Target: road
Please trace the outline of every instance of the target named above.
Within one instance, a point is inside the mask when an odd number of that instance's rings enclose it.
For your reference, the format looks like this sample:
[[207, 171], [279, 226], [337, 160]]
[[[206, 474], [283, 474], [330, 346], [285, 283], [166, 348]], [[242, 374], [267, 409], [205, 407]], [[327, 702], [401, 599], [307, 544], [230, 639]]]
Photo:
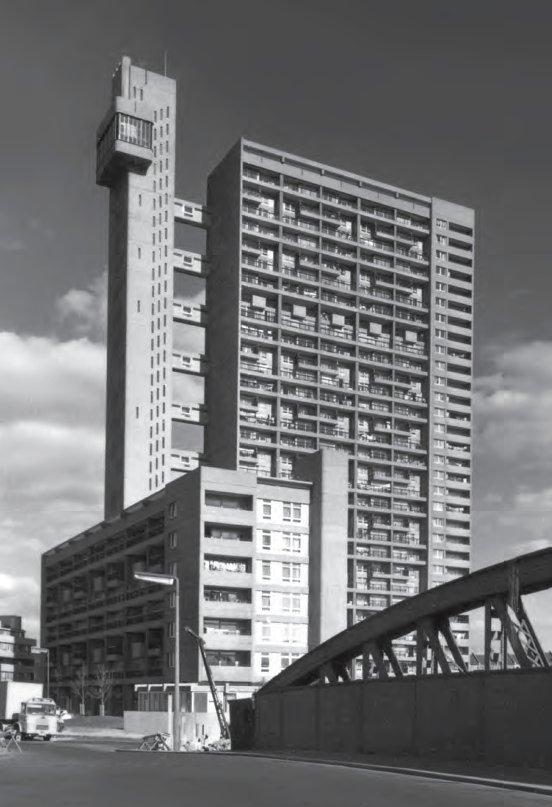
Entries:
[[114, 753], [114, 741], [86, 740], [65, 740], [51, 743], [23, 743], [23, 754], [0, 758], [0, 804], [6, 807], [99, 807], [163, 807], [167, 805], [213, 807], [338, 807], [346, 801], [358, 807], [466, 807], [528, 807], [532, 805], [552, 805], [550, 798], [546, 796], [465, 784], [436, 781], [403, 775], [317, 764], [226, 755], [145, 753]]

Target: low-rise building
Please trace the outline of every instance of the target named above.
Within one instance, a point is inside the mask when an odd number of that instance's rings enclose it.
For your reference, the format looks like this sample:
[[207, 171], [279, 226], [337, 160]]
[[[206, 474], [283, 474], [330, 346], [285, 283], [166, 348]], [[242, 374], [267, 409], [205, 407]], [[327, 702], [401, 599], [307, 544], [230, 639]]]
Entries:
[[22, 627], [22, 618], [18, 615], [0, 615], [0, 680], [17, 681], [34, 681], [38, 676], [35, 671], [35, 657], [31, 653], [31, 648], [36, 645], [36, 640], [28, 637]]
[[64, 705], [70, 705], [74, 679], [81, 667], [92, 677], [101, 664], [112, 670], [116, 682], [109, 710], [122, 711], [135, 705], [135, 688], [168, 687], [174, 679], [175, 645], [175, 590], [137, 581], [133, 575], [140, 570], [177, 575], [180, 589], [181, 683], [203, 684], [207, 679], [195, 640], [183, 629], [187, 626], [203, 637], [215, 681], [231, 696], [255, 688], [314, 646], [345, 627], [346, 600], [347, 458], [337, 451], [321, 451], [304, 457], [297, 480], [258, 479], [255, 473], [202, 466], [110, 519], [44, 553], [42, 571], [42, 642], [50, 651], [53, 695]]

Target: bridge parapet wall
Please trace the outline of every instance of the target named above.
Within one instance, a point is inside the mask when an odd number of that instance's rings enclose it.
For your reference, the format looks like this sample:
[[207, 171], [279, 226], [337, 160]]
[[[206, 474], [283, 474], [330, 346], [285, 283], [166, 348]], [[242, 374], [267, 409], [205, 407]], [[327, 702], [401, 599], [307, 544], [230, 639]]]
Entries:
[[289, 688], [256, 695], [254, 749], [261, 750], [309, 750], [357, 753], [390, 753], [474, 760], [533, 767], [552, 767], [552, 672], [548, 670], [514, 670], [428, 677], [406, 677], [402, 679], [358, 681]]

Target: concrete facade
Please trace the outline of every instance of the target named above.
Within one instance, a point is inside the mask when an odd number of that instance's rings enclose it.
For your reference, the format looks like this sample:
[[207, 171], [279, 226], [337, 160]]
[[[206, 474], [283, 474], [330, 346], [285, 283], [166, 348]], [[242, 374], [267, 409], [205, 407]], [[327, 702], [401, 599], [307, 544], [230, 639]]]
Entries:
[[110, 188], [109, 212], [108, 303], [105, 512], [107, 517], [112, 517], [169, 481], [172, 390], [170, 381], [172, 369], [172, 329], [167, 326], [167, 317], [172, 321], [174, 229], [174, 157], [176, 102], [176, 85], [174, 80], [133, 65], [125, 56], [114, 76], [111, 105], [98, 130], [98, 183]]
[[[255, 704], [254, 749], [259, 750], [319, 750], [361, 753], [413, 754], [426, 757], [434, 755], [446, 759], [480, 760], [517, 766], [548, 767], [552, 766], [552, 694], [549, 669], [525, 671], [519, 670], [426, 678], [412, 677], [383, 681], [355, 682], [306, 687], [258, 695]], [[247, 703], [243, 701], [235, 706], [243, 712]], [[236, 726], [247, 724], [241, 714]]]
[[[176, 575], [180, 584], [181, 682], [198, 683], [207, 680], [196, 644], [183, 629], [186, 625], [205, 639], [207, 656], [216, 682], [235, 694], [253, 690], [317, 644], [320, 640], [345, 627], [345, 608], [332, 610], [319, 601], [331, 596], [339, 605], [345, 602], [346, 553], [341, 537], [347, 522], [347, 464], [342, 455], [329, 451], [310, 456], [302, 480], [266, 480], [248, 472], [203, 466], [172, 482], [161, 491], [122, 512], [119, 517], [98, 525], [43, 554], [42, 576], [42, 641], [50, 650], [52, 690], [62, 705], [68, 701], [75, 672], [83, 666], [91, 676], [100, 664], [107, 664], [117, 680], [110, 708], [116, 712], [133, 708], [135, 687], [149, 685], [165, 691], [174, 678], [175, 594], [168, 588], [136, 582], [134, 572], [145, 570]], [[332, 520], [325, 523], [325, 491], [331, 487]]]
[[[203, 463], [219, 468], [248, 470], [268, 478], [294, 479], [305, 456], [324, 447], [339, 451], [347, 458], [349, 494], [345, 612], [350, 625], [405, 598], [469, 571], [471, 518], [471, 401], [474, 235], [474, 214], [470, 208], [388, 185], [241, 139], [208, 177], [206, 206], [175, 197], [175, 81], [132, 65], [126, 56], [115, 76], [112, 104], [98, 132], [98, 182], [110, 188], [109, 305], [106, 482], [106, 516], [111, 517]], [[142, 127], [151, 126], [151, 143], [136, 144], [126, 131], [105, 146], [117, 116], [128, 115]], [[203, 229], [206, 234], [205, 254], [175, 248], [176, 224]], [[187, 400], [189, 374], [205, 379], [205, 400], [196, 406]], [[180, 291], [183, 277], [205, 284], [206, 305]], [[399, 650], [404, 670], [414, 672], [414, 646], [406, 644]], [[205, 349], [191, 352], [187, 328], [204, 335]], [[468, 632], [458, 629], [456, 638], [467, 657]]]
[[[216, 371], [206, 377], [207, 422], [204, 451], [212, 464], [253, 469], [262, 475], [293, 478], [305, 454], [328, 445], [346, 455], [349, 465], [348, 592], [347, 608], [349, 625], [424, 589], [469, 572], [470, 553], [472, 307], [474, 222], [472, 209], [396, 188], [242, 139], [209, 176], [207, 202], [211, 223], [207, 234], [208, 280], [207, 360]], [[414, 647], [401, 648], [401, 665], [413, 673]], [[466, 657], [468, 652], [467, 632], [458, 630], [457, 638]]]
[[17, 681], [27, 681], [42, 680], [42, 667], [36, 663], [37, 656], [32, 655], [31, 648], [36, 645], [36, 639], [28, 638], [22, 626], [22, 618], [17, 615], [0, 615], [0, 680]]

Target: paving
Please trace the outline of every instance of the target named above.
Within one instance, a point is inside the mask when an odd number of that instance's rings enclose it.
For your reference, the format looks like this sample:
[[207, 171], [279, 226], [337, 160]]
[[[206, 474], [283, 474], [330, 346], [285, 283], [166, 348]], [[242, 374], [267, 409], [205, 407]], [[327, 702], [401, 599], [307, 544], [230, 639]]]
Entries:
[[37, 803], [49, 807], [120, 807], [148, 807], [170, 803], [208, 807], [335, 807], [343, 802], [344, 796], [358, 807], [383, 807], [406, 804], [410, 807], [512, 807], [528, 807], [552, 804], [548, 795], [489, 787], [484, 784], [442, 780], [358, 767], [347, 767], [338, 759], [339, 764], [322, 764], [318, 761], [302, 761], [234, 754], [113, 753], [117, 747], [132, 748], [136, 743], [97, 737], [82, 740], [22, 743], [23, 753], [6, 755], [0, 766], [0, 804], [4, 807], [25, 807]]
[[250, 756], [298, 761], [390, 772], [469, 783], [485, 784], [505, 789], [512, 789], [528, 792], [535, 792], [552, 797], [552, 771], [547, 769], [492, 764], [480, 761], [449, 760], [432, 757], [401, 756], [380, 754], [354, 754], [334, 752], [309, 752], [298, 750], [283, 752], [274, 751], [266, 752], [242, 752]]

